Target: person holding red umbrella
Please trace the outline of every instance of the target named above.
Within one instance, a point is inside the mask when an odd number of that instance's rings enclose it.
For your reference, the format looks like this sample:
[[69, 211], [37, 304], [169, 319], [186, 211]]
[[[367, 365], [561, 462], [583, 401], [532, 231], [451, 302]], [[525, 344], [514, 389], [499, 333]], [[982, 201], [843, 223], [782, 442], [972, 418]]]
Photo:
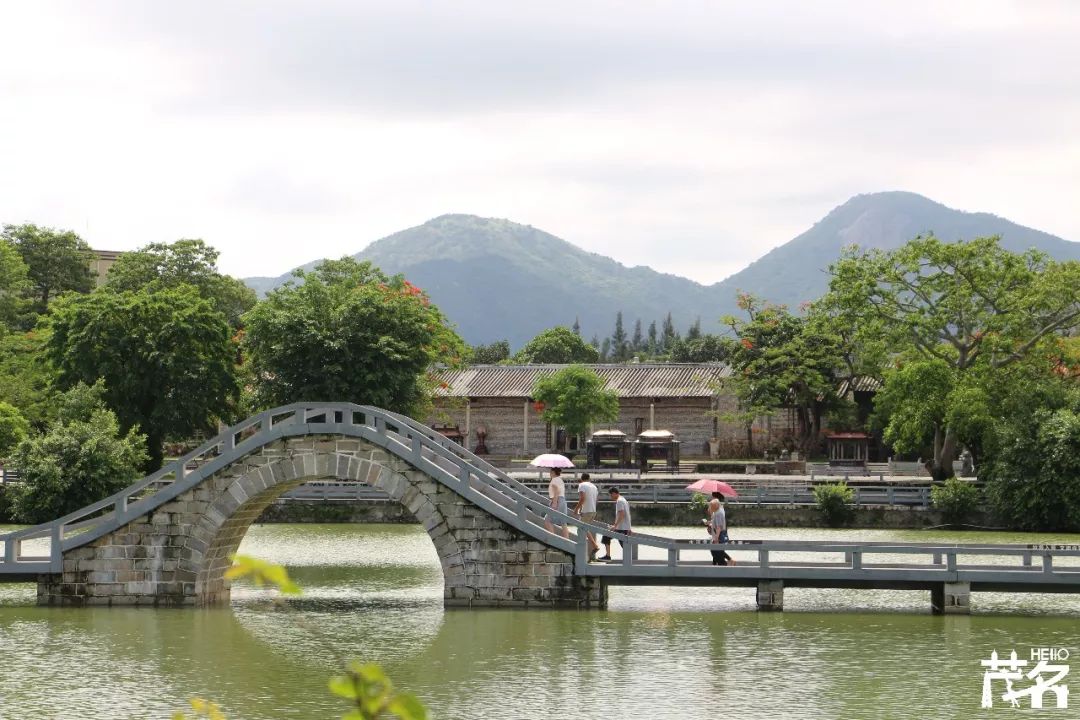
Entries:
[[[728, 534], [725, 510], [723, 506], [723, 494], [715, 491], [708, 507], [709, 517], [707, 521], [707, 527], [713, 544], [728, 543]], [[736, 565], [736, 560], [723, 550], [711, 550], [712, 558], [712, 565], [717, 566]]]
[[[708, 518], [705, 522], [713, 543], [728, 543], [726, 515], [723, 505], [723, 497], [737, 497], [738, 492], [727, 483], [719, 480], [701, 479], [687, 486], [686, 490], [711, 493], [713, 497], [708, 506]], [[713, 565], [735, 565], [736, 561], [723, 550], [712, 550]]]

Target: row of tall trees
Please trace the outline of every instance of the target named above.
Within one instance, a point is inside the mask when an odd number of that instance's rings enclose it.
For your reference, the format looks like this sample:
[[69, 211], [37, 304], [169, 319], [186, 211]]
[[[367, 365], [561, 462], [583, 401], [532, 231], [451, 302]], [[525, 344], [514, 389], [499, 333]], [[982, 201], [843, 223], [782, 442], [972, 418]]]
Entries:
[[[643, 329], [643, 321], [639, 318], [635, 320], [632, 330], [627, 332], [622, 311], [617, 311], [614, 328], [611, 335], [602, 339], [595, 335], [589, 343], [597, 350], [602, 361], [607, 362], [626, 362], [635, 357], [642, 359], [656, 358], [670, 353], [680, 339], [680, 334], [674, 325], [670, 311], [658, 326], [655, 320], [650, 322], [647, 329]], [[700, 336], [700, 321], [696, 321], [689, 331], [689, 336]]]
[[475, 364], [520, 363], [552, 363], [629, 362], [635, 358], [644, 361], [700, 362], [717, 362], [726, 360], [731, 347], [728, 339], [712, 334], [702, 334], [699, 320], [694, 321], [684, 337], [678, 332], [669, 313], [662, 322], [659, 331], [655, 320], [649, 324], [647, 331], [643, 331], [641, 319], [636, 320], [631, 334], [627, 335], [621, 311], [617, 313], [613, 335], [601, 339], [595, 335], [587, 343], [581, 338], [580, 326], [577, 319], [571, 327], [559, 326], [542, 331], [517, 353], [512, 353], [508, 342], [504, 340], [469, 348], [468, 359]]

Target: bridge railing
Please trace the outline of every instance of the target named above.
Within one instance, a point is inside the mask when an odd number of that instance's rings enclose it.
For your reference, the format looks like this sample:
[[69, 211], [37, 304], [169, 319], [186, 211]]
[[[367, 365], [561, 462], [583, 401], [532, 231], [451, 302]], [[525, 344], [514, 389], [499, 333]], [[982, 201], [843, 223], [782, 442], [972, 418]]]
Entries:
[[[315, 481], [301, 486], [282, 495], [279, 502], [317, 500], [330, 502], [373, 501], [386, 500], [386, 494], [362, 483], [330, 481]], [[729, 505], [783, 505], [814, 506], [816, 503], [811, 486], [790, 484], [780, 485], [763, 484], [741, 488], [739, 497], [726, 500]], [[854, 506], [881, 506], [929, 508], [931, 504], [929, 487], [887, 486], [864, 486], [854, 488]], [[622, 494], [632, 503], [668, 504], [673, 505], [688, 504], [693, 494], [685, 489], [685, 483], [629, 483], [619, 482], [618, 486]], [[522, 482], [528, 489], [542, 496], [546, 495], [547, 481], [526, 480]], [[568, 487], [568, 501], [572, 507], [575, 500], [574, 487]]]
[[[740, 540], [719, 544], [703, 541], [672, 539], [635, 532], [631, 534], [606, 533], [622, 543], [622, 558], [610, 564], [579, 564], [579, 571], [591, 575], [618, 577], [681, 576], [766, 576], [771, 569], [804, 570], [807, 577], [828, 578], [833, 570], [832, 577], [850, 579], [860, 575], [881, 577], [886, 570], [898, 581], [947, 580], [950, 575], [971, 581], [1046, 585], [1080, 585], [1080, 544], [920, 544], [916, 543]], [[703, 551], [723, 550], [739, 560], [737, 565], [713, 567]], [[585, 540], [578, 539], [580, 557]], [[988, 558], [993, 562], [978, 562]]]
[[[929, 558], [929, 562], [906, 564], [901, 573], [923, 572], [923, 579], [946, 580], [960, 570], [973, 570], [960, 562], [967, 556], [998, 556], [996, 564], [973, 567], [1001, 578], [1001, 573], [1024, 573], [1020, 581], [1036, 584], [1080, 583], [1080, 564], [1072, 568], [1054, 566], [1054, 557], [1080, 557], [1080, 548], [985, 545], [940, 545], [884, 543], [784, 542], [750, 542], [723, 544], [677, 540], [635, 532], [630, 535], [612, 532], [607, 527], [549, 511], [545, 497], [525, 486], [529, 496], [517, 497], [515, 525], [534, 535], [543, 535], [549, 544], [562, 548], [567, 544], [561, 536], [546, 531], [542, 526], [544, 514], [550, 514], [576, 531], [571, 537], [577, 572], [581, 574], [624, 578], [658, 576], [695, 576], [721, 578], [730, 573], [756, 577], [767, 576], [771, 568], [801, 566], [815, 573], [868, 573], [896, 567], [894, 555]], [[482, 500], [493, 500], [499, 504], [492, 514], [508, 509], [520, 487], [508, 487], [504, 473], [469, 474], [469, 487], [478, 491]], [[585, 530], [625, 541], [623, 557], [617, 564], [589, 563]], [[741, 554], [746, 550], [752, 550], [754, 560], [736, 567], [713, 566], [704, 554], [705, 550], [724, 550]], [[1018, 563], [1015, 568], [1002, 567], [1001, 556]], [[403, 443], [411, 437], [410, 428], [400, 428]], [[462, 452], [457, 445], [452, 452], [457, 456], [467, 457], [468, 451]], [[790, 561], [791, 554], [801, 554], [803, 559]], [[884, 561], [863, 560], [865, 556]], [[806, 560], [806, 553], [816, 559]]]

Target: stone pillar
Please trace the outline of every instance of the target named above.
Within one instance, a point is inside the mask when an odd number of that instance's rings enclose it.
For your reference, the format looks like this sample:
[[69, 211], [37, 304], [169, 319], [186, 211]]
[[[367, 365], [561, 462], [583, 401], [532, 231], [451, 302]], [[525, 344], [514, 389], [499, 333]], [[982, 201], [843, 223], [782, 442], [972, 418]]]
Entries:
[[649, 408], [649, 430], [655, 430], [655, 402], [651, 400]]
[[970, 583], [964, 582], [951, 583], [947, 582], [936, 586], [931, 589], [931, 601], [933, 614], [970, 614]]
[[757, 594], [757, 602], [758, 610], [765, 611], [783, 611], [783, 604], [784, 586], [782, 580], [765, 580], [758, 583]]
[[529, 450], [529, 401], [526, 399], [523, 405], [523, 452], [528, 454]]

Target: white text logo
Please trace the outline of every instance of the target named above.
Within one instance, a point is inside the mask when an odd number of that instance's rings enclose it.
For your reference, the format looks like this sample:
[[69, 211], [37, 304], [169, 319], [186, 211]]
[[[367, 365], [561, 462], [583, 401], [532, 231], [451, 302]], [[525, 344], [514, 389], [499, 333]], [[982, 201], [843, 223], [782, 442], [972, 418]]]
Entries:
[[[996, 651], [992, 652], [989, 660], [982, 660], [981, 664], [984, 668], [981, 708], [993, 708], [994, 688], [1005, 690], [997, 697], [1014, 707], [1020, 707], [1022, 698], [1029, 697], [1031, 708], [1044, 708], [1044, 696], [1048, 691], [1054, 694], [1057, 708], [1068, 708], [1069, 689], [1062, 681], [1069, 673], [1069, 650], [1062, 648], [1031, 648], [1029, 659], [1021, 660], [1014, 649], [1008, 659], [1000, 659]], [[1033, 666], [1028, 670], [1027, 665]]]

